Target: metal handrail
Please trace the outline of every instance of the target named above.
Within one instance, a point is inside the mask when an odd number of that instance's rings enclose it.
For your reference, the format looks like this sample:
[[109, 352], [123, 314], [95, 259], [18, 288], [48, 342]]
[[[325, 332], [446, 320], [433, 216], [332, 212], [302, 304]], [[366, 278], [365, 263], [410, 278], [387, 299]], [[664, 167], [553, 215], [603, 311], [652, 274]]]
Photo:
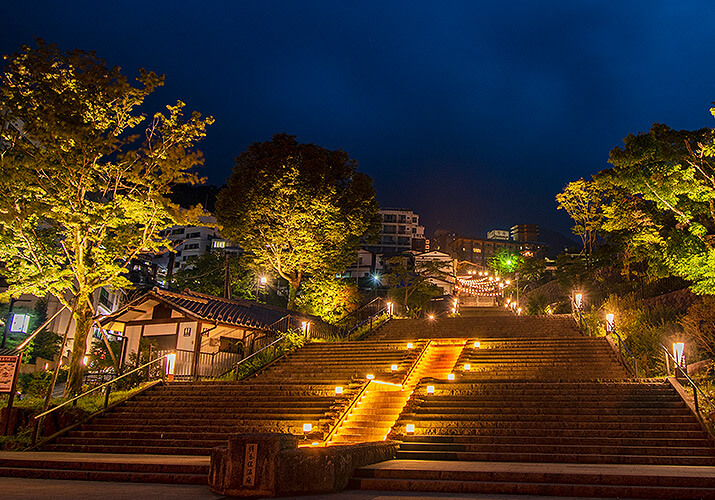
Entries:
[[[699, 392], [706, 402], [715, 410], [715, 404], [708, 397], [700, 388], [696, 383], [687, 373], [687, 367], [685, 367], [675, 359], [675, 358], [670, 352], [663, 344], [659, 344], [664, 351], [666, 355], [666, 360], [667, 362], [669, 357], [675, 363], [676, 369], [680, 369], [681, 373], [688, 381], [691, 385], [693, 389], [695, 407], [697, 412], [699, 412], [699, 409], [697, 393]], [[670, 372], [668, 364], [668, 375]]]
[[290, 331], [274, 341], [255, 352], [244, 358], [235, 364], [229, 369], [224, 372], [221, 376], [222, 376], [232, 371], [237, 369], [240, 365], [244, 363], [250, 359], [264, 351], [278, 342], [286, 338], [290, 333]]
[[431, 338], [427, 343], [415, 362], [413, 364], [403, 380], [402, 388], [404, 388], [409, 378], [422, 359], [426, 353], [432, 342]]
[[[265, 330], [267, 330], [272, 331], [274, 326], [287, 319], [290, 319], [292, 315], [290, 314], [288, 314], [271, 324], [266, 327]], [[288, 321], [288, 325], [289, 327], [289, 323]]]
[[346, 419], [350, 412], [355, 406], [357, 404], [368, 387], [374, 380], [368, 380], [368, 382], [366, 383], [355, 397], [351, 403], [345, 410], [336, 422], [323, 440], [324, 444], [327, 446], [329, 440], [332, 436], [338, 429], [342, 422]]
[[586, 321], [582, 313], [581, 308], [578, 307], [573, 299], [571, 299], [572, 311], [572, 315], [577, 316], [574, 318], [580, 328], [582, 323], [585, 330], [588, 336], [592, 336], [590, 327]]
[[388, 307], [384, 307], [372, 315], [366, 318], [361, 322], [357, 324], [345, 333], [344, 337], [349, 339], [350, 335], [355, 331], [364, 325], [368, 322], [372, 323], [372, 320], [382, 314], [388, 311]]
[[361, 306], [357, 309], [339, 320], [338, 324], [350, 322], [349, 321], [350, 318], [356, 316], [363, 310], [370, 306], [375, 302], [383, 301], [383, 297], [375, 297], [367, 303]]
[[49, 414], [91, 393], [101, 389], [116, 382], [121, 379], [127, 376], [145, 368], [161, 360], [168, 358], [172, 354], [168, 354], [151, 361], [133, 370], [113, 379], [112, 380], [101, 385], [93, 388], [51, 409], [37, 415], [33, 418], [36, 420]]

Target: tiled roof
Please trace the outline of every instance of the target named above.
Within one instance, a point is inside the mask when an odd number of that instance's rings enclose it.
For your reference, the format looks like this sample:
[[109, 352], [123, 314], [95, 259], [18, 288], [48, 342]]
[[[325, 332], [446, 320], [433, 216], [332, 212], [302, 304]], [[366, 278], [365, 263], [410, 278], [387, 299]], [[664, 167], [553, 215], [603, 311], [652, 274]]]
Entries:
[[0, 348], [0, 356], [18, 356], [21, 352], [14, 348]]
[[197, 318], [202, 321], [215, 322], [231, 325], [263, 329], [269, 327], [289, 314], [294, 317], [294, 326], [299, 326], [298, 316], [310, 321], [321, 320], [318, 318], [293, 311], [243, 299], [226, 299], [196, 292], [187, 289], [180, 293], [171, 292], [155, 288], [149, 292], [111, 315], [102, 322], [117, 318], [131, 307], [135, 307], [139, 304], [149, 299], [157, 300]]

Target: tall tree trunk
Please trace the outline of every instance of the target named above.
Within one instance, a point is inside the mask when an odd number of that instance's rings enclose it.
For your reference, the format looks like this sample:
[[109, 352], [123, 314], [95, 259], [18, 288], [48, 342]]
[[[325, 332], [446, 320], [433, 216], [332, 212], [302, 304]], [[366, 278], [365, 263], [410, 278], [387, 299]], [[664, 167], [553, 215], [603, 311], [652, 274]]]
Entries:
[[79, 299], [73, 315], [75, 323], [75, 330], [72, 351], [70, 360], [68, 377], [64, 393], [65, 397], [75, 395], [80, 392], [82, 385], [82, 380], [85, 369], [83, 361], [86, 351], [88, 335], [93, 323], [94, 312], [88, 300]]
[[295, 303], [297, 292], [301, 282], [300, 278], [294, 278], [289, 280], [289, 296], [288, 298], [287, 309], [293, 310], [295, 307]]

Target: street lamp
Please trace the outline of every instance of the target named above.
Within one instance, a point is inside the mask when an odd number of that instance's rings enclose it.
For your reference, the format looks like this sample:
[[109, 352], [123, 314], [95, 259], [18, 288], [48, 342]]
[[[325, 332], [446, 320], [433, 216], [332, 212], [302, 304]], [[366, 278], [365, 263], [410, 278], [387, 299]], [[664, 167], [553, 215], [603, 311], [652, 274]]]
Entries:
[[606, 314], [606, 332], [611, 333], [615, 331], [615, 326], [614, 315], [613, 313], [610, 313]]
[[256, 288], [256, 301], [260, 303], [260, 296], [261, 290], [264, 290], [266, 285], [267, 285], [268, 279], [264, 276], [262, 276], [258, 278]]
[[684, 353], [684, 342], [677, 342], [673, 344], [673, 352], [674, 358], [679, 368], [680, 367], [684, 366], [684, 360], [685, 362]]
[[578, 311], [581, 311], [583, 307], [583, 296], [581, 293], [577, 293], [574, 298], [574, 302], [575, 306]]

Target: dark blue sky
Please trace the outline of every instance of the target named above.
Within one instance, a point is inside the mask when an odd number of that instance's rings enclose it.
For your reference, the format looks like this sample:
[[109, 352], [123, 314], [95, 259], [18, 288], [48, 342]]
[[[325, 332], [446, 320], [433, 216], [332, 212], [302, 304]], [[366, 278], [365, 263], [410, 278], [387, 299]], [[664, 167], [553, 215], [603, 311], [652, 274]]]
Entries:
[[4, 0], [0, 22], [0, 51], [7, 55], [38, 36], [67, 49], [94, 50], [110, 64], [120, 66], [133, 77], [141, 66], [166, 75], [166, 85], [157, 92], [157, 105], [183, 99], [190, 108], [217, 118], [201, 147], [207, 159], [203, 172], [212, 184], [222, 184], [231, 171], [234, 157], [250, 143], [269, 139], [276, 131], [297, 134], [298, 140], [346, 150], [373, 179], [381, 206], [411, 208], [420, 214], [430, 236], [438, 227], [480, 238], [486, 230], [530, 222], [567, 233], [570, 222], [553, 200], [566, 183], [605, 168], [608, 154], [628, 133], [646, 130], [656, 121], [687, 130], [715, 124], [708, 110], [715, 96], [715, 3], [711, 1], [587, 1], [459, 2], [383, 1], [342, 2], [222, 1], [63, 2]]

